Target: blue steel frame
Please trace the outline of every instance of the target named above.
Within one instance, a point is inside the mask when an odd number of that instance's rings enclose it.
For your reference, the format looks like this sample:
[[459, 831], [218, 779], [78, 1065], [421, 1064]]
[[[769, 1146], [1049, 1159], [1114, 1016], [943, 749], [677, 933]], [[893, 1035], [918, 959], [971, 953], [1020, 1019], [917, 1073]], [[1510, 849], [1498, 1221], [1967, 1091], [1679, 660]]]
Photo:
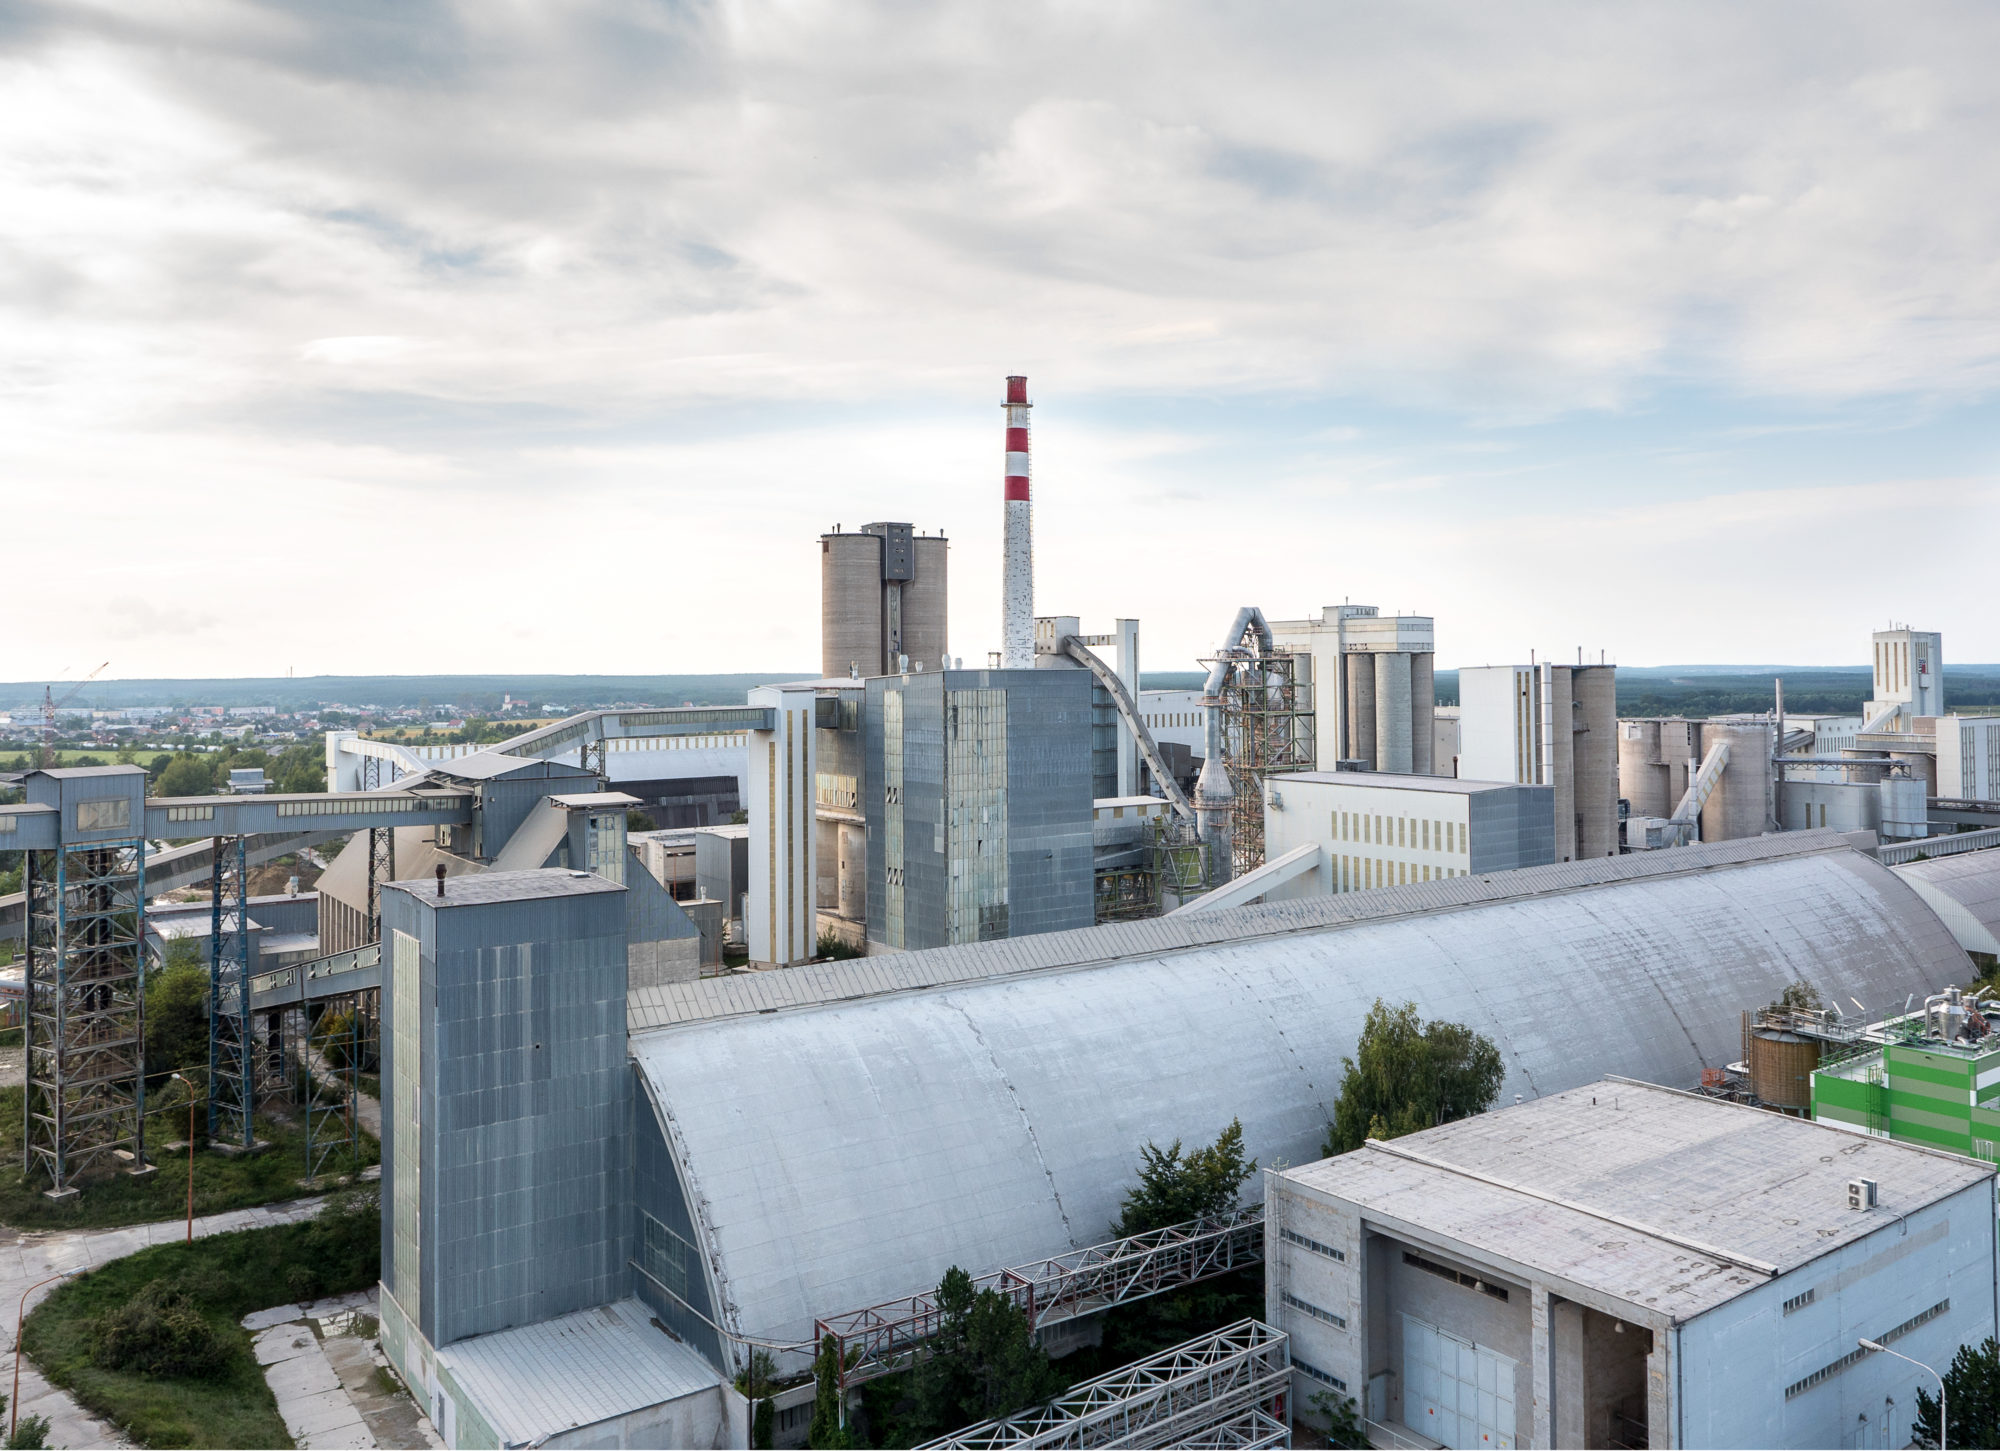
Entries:
[[[208, 1129], [211, 1144], [236, 1144], [247, 1150], [254, 1146], [254, 1074], [250, 1058], [252, 1048], [246, 843], [244, 837], [214, 839], [211, 900], [211, 928]], [[234, 878], [236, 929], [225, 949], [223, 902], [229, 876]], [[233, 997], [235, 1012], [224, 1011], [224, 1004]], [[235, 980], [231, 994], [227, 975], [233, 970]]]

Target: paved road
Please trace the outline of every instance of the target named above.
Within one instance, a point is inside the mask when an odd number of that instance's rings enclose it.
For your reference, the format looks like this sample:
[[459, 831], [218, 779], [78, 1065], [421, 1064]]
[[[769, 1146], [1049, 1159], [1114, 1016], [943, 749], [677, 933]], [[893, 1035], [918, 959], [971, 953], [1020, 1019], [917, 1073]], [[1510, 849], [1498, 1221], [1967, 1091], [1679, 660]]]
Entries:
[[[109, 1229], [24, 1232], [0, 1229], [0, 1314], [5, 1320], [4, 1340], [10, 1352], [14, 1346], [15, 1316], [4, 1314], [21, 1306], [23, 1293], [42, 1280], [66, 1270], [92, 1268], [150, 1246], [177, 1241], [187, 1232], [185, 1219], [148, 1225]], [[61, 1447], [126, 1447], [132, 1444], [115, 1429], [87, 1413], [67, 1393], [50, 1385], [29, 1361], [20, 1362], [20, 1415], [46, 1415], [51, 1423], [50, 1445]], [[197, 1217], [193, 1231], [199, 1236], [300, 1221], [316, 1214], [325, 1201], [318, 1197]], [[54, 1287], [37, 1288], [26, 1302], [30, 1310]]]

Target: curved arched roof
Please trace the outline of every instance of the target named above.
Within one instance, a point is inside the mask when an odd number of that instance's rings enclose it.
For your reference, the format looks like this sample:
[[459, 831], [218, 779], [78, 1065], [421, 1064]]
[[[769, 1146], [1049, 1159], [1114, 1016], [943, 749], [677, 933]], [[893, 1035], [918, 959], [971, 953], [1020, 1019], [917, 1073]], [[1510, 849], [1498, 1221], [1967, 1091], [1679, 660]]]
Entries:
[[730, 1330], [792, 1342], [810, 1339], [812, 1320], [932, 1285], [951, 1263], [981, 1272], [1105, 1239], [1143, 1142], [1205, 1141], [1240, 1116], [1250, 1150], [1265, 1165], [1316, 1160], [1342, 1068], [1373, 1001], [1413, 999], [1426, 1016], [1461, 1020], [1496, 1040], [1508, 1068], [1502, 1097], [1557, 1092], [1613, 1072], [1677, 1087], [1740, 1056], [1740, 1016], [1803, 976], [1836, 1000], [1881, 1009], [1964, 976], [1965, 956], [1936, 915], [1892, 872], [1826, 833], [1805, 833], [1407, 887], [714, 981], [635, 1002], [631, 1049], [659, 1106]]
[[2000, 849], [1987, 849], [1906, 864], [1894, 869], [1933, 907], [1963, 947], [1970, 951], [2000, 955]]

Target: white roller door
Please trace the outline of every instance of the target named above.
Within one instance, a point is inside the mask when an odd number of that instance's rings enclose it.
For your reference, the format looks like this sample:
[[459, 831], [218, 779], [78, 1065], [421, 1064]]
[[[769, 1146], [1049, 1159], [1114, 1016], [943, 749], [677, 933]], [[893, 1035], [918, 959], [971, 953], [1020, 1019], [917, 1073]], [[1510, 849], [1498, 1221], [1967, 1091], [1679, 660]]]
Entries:
[[1473, 1451], [1497, 1451], [1515, 1446], [1514, 1396], [1516, 1361], [1444, 1331], [1421, 1319], [1404, 1314], [1404, 1412], [1409, 1427], [1446, 1447]]

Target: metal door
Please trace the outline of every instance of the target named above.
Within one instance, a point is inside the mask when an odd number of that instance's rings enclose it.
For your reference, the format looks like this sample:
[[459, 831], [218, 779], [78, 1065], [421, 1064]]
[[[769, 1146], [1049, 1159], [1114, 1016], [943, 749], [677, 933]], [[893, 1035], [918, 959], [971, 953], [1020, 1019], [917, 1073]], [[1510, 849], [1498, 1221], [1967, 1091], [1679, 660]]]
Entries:
[[1442, 1330], [1421, 1319], [1404, 1314], [1404, 1410], [1409, 1427], [1447, 1447], [1470, 1451], [1510, 1451], [1515, 1443], [1514, 1392], [1516, 1363], [1510, 1358]]

